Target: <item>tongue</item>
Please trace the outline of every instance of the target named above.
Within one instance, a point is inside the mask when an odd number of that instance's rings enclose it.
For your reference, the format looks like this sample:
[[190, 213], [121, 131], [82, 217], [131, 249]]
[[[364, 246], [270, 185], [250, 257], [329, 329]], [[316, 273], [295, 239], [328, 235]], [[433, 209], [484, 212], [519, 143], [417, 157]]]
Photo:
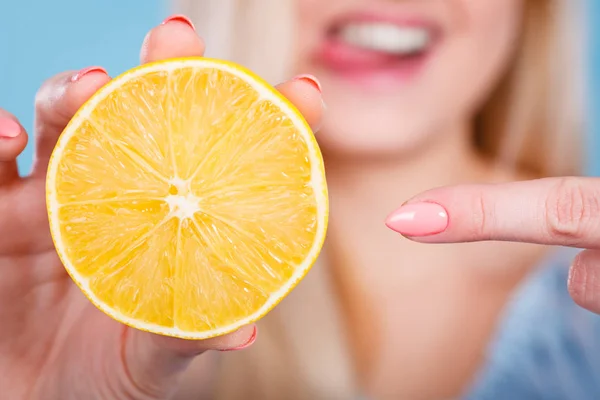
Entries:
[[329, 41], [323, 48], [320, 55], [323, 61], [331, 67], [341, 70], [349, 69], [353, 70], [360, 69], [375, 69], [388, 67], [393, 63], [400, 61], [403, 57], [396, 55], [392, 55], [386, 52], [370, 50], [351, 45], [346, 42], [334, 39]]

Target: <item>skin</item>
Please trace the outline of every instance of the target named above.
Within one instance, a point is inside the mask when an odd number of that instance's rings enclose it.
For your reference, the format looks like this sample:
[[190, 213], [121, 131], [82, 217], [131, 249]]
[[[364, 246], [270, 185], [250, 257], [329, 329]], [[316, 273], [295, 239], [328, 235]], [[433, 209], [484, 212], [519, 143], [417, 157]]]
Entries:
[[[57, 138], [75, 112], [93, 93], [111, 79], [102, 71], [90, 72], [73, 83], [74, 70], [54, 77], [44, 84], [37, 95], [35, 109], [36, 116], [35, 133], [36, 146], [35, 167], [30, 177], [19, 177], [15, 159], [27, 144], [27, 133], [23, 130], [14, 138], [0, 138], [0, 232], [3, 238], [0, 244], [0, 318], [2, 324], [0, 335], [0, 386], [6, 398], [99, 399], [168, 399], [178, 387], [182, 373], [196, 356], [210, 350], [235, 348], [246, 344], [254, 331], [254, 326], [245, 327], [229, 335], [205, 341], [186, 341], [154, 335], [125, 327], [106, 316], [89, 303], [68, 277], [56, 254], [50, 237], [45, 208], [45, 176], [48, 160]], [[186, 56], [202, 56], [205, 45], [189, 25], [177, 20], [157, 27], [149, 32], [142, 47], [141, 63], [167, 58]], [[321, 119], [322, 107], [321, 95], [311, 84], [304, 81], [288, 81], [276, 87], [297, 106], [311, 125], [316, 126]], [[17, 119], [6, 111], [0, 109], [0, 118]]]
[[[332, 255], [337, 294], [341, 298], [358, 377], [364, 389], [371, 397], [389, 399], [428, 399], [453, 398], [462, 393], [481, 364], [485, 348], [495, 329], [497, 318], [513, 289], [545, 252], [542, 247], [508, 243], [496, 243], [427, 247], [401, 240], [382, 223], [387, 215], [415, 193], [444, 185], [471, 182], [498, 182], [524, 179], [521, 175], [493, 168], [492, 160], [485, 159], [472, 145], [471, 120], [497, 83], [512, 60], [519, 32], [524, 2], [520, 0], [499, 1], [458, 0], [432, 1], [298, 0], [298, 69], [319, 76], [328, 110], [318, 139], [325, 155], [331, 199], [331, 214], [327, 245]], [[407, 82], [376, 83], [367, 89], [352, 82], [314, 59], [322, 38], [340, 16], [356, 12], [367, 12], [382, 15], [414, 15], [433, 20], [443, 31], [443, 39], [421, 74]]]
[[[477, 0], [420, 1], [416, 0], [391, 1], [387, 0], [333, 0], [325, 2], [318, 0], [296, 0], [298, 20], [296, 49], [297, 71], [313, 73], [321, 82], [328, 107], [319, 141], [328, 155], [351, 160], [356, 158], [410, 162], [414, 159], [428, 161], [424, 154], [442, 145], [446, 151], [449, 140], [469, 141], [471, 133], [469, 125], [481, 102], [486, 99], [512, 57], [519, 32], [523, 0], [497, 0], [483, 3]], [[321, 64], [316, 55], [327, 32], [342, 18], [356, 13], [431, 21], [441, 32], [442, 38], [426, 68], [417, 77], [404, 82], [394, 79], [369, 81], [369, 88], [351, 82], [338, 72]], [[477, 155], [468, 147], [468, 158], [472, 159]]]
[[[575, 257], [571, 266], [568, 281], [568, 288], [574, 301], [582, 307], [600, 315], [600, 251], [599, 216], [600, 178], [566, 177], [564, 178], [550, 178], [493, 185], [468, 185], [450, 186], [424, 192], [411, 199], [407, 204], [429, 201], [442, 205], [447, 211], [452, 221], [444, 231], [435, 235], [410, 238], [425, 243], [454, 243], [499, 240], [573, 247], [584, 250]], [[480, 204], [476, 211], [465, 206], [467, 204]], [[522, 204], [521, 208], [516, 208], [514, 204]]]
[[[490, 243], [489, 239], [546, 244], [564, 244], [591, 248], [577, 258], [569, 284], [576, 302], [599, 313], [600, 293], [595, 283], [600, 270], [600, 257], [596, 251], [598, 216], [598, 180], [580, 178], [508, 183], [525, 177], [498, 172], [470, 146], [470, 120], [479, 103], [486, 97], [513, 54], [510, 44], [518, 25], [520, 0], [487, 1], [471, 0], [383, 2], [298, 0], [304, 39], [298, 50], [298, 70], [320, 75], [330, 112], [319, 135], [326, 157], [332, 203], [329, 246], [334, 256], [333, 268], [361, 383], [372, 398], [438, 399], [452, 397], [461, 392], [481, 363], [480, 357], [508, 295], [544, 252], [542, 247], [518, 243]], [[192, 359], [208, 360], [209, 350], [234, 348], [248, 342], [253, 326], [224, 337], [198, 343], [169, 339], [125, 328], [93, 308], [65, 275], [50, 241], [44, 205], [44, 175], [48, 157], [57, 137], [77, 108], [110, 78], [99, 71], [70, 83], [71, 71], [46, 82], [36, 100], [36, 165], [31, 177], [19, 178], [14, 160], [26, 144], [26, 132], [12, 139], [0, 138], [0, 208], [11, 212], [0, 212], [0, 269], [0, 316], [3, 328], [0, 334], [0, 385], [10, 398], [99, 398], [164, 399], [174, 394]], [[405, 93], [364, 94], [308, 60], [327, 18], [352, 7], [372, 5], [384, 7], [427, 7], [442, 20], [449, 38], [427, 76]], [[445, 232], [413, 241], [444, 243], [485, 241], [462, 246], [420, 246], [400, 238], [382, 223], [387, 214], [408, 198], [430, 188], [469, 182], [478, 185], [447, 187], [419, 195], [410, 202], [434, 201], [444, 206], [452, 220]], [[203, 43], [189, 26], [176, 20], [151, 30], [144, 43], [141, 62], [171, 57], [203, 54]], [[323, 102], [317, 89], [303, 81], [289, 81], [277, 87], [299, 108], [313, 127], [320, 123]], [[204, 384], [194, 372], [186, 393], [198, 393]], [[450, 64], [464, 75], [451, 77], [448, 72]], [[524, 204], [532, 204], [521, 214], [513, 211]], [[486, 218], [472, 218], [477, 211]], [[361, 103], [350, 100], [362, 95]], [[472, 221], [488, 221], [483, 226]]]

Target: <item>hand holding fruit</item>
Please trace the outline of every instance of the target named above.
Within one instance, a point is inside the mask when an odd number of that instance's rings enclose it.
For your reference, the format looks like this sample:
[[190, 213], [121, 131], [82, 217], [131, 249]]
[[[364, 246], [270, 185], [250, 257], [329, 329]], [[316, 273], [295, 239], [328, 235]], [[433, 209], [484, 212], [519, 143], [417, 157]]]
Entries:
[[[88, 98], [111, 80], [100, 67], [63, 73], [46, 82], [37, 96], [35, 133], [36, 151], [34, 168], [31, 176], [19, 177], [15, 160], [27, 143], [27, 134], [15, 118], [6, 112], [0, 111], [0, 227], [3, 239], [0, 243], [0, 316], [2, 323], [0, 334], [0, 386], [6, 398], [36, 398], [85, 399], [104, 398], [163, 399], [175, 393], [181, 373], [195, 356], [210, 349], [231, 349], [246, 345], [255, 335], [255, 327], [250, 325], [224, 336], [203, 341], [190, 341], [160, 336], [128, 328], [99, 311], [86, 299], [68, 276], [56, 253], [49, 231], [44, 196], [47, 165], [58, 137], [76, 112]], [[183, 18], [172, 18], [151, 31], [146, 38], [142, 50], [142, 63], [173, 57], [202, 56], [204, 49], [202, 41]], [[306, 80], [294, 80], [281, 85], [277, 88], [297, 106], [311, 125], [316, 125], [321, 118], [322, 104], [320, 93]]]

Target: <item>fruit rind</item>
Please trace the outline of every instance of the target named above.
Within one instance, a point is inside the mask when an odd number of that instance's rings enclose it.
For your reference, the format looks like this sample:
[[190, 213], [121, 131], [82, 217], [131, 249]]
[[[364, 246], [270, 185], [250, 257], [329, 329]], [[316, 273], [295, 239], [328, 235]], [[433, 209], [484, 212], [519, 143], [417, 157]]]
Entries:
[[[322, 156], [311, 128], [296, 107], [278, 91], [257, 75], [243, 67], [227, 61], [201, 57], [187, 57], [149, 63], [132, 69], [113, 79], [88, 99], [71, 120], [59, 138], [49, 161], [46, 184], [46, 202], [51, 234], [59, 257], [71, 278], [91, 302], [99, 309], [114, 319], [126, 325], [137, 329], [162, 335], [194, 340], [206, 339], [230, 333], [263, 317], [288, 295], [291, 290], [303, 279], [315, 262], [323, 245], [327, 229], [329, 213], [328, 195]], [[91, 290], [86, 282], [76, 271], [61, 245], [62, 242], [58, 216], [58, 203], [56, 199], [55, 182], [61, 153], [80, 125], [85, 121], [95, 108], [97, 104], [126, 82], [139, 76], [154, 72], [162, 72], [194, 67], [218, 69], [232, 74], [249, 83], [260, 94], [261, 98], [270, 101], [280, 108], [293, 122], [303, 136], [309, 149], [311, 169], [311, 181], [317, 200], [317, 233], [310, 251], [302, 264], [297, 267], [293, 275], [284, 286], [270, 296], [268, 301], [255, 313], [230, 325], [209, 331], [199, 332], [189, 332], [174, 328], [167, 328], [130, 318], [109, 307], [98, 299]]]

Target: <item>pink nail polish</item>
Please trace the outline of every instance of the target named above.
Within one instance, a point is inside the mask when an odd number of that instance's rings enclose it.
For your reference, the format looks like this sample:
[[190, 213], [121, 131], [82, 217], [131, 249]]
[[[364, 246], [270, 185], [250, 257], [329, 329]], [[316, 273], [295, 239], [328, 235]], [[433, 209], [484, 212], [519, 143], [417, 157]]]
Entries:
[[228, 349], [225, 349], [219, 350], [223, 352], [234, 351], [242, 350], [249, 347], [256, 341], [257, 335], [257, 327], [255, 326], [252, 334], [250, 338], [249, 338], [247, 342], [237, 347]]
[[412, 237], [420, 237], [429, 236], [441, 233], [447, 228], [449, 219], [447, 212], [440, 204], [424, 202], [422, 203], [407, 204], [394, 211], [386, 220], [386, 225], [391, 229], [405, 236]]
[[14, 138], [18, 136], [21, 132], [21, 126], [15, 121], [9, 118], [0, 118], [0, 137], [7, 138]]
[[310, 84], [315, 88], [321, 93], [322, 93], [322, 87], [318, 79], [312, 75], [304, 74], [306, 75], [300, 75], [294, 78], [293, 80], [299, 81], [298, 80], [304, 81]]
[[100, 72], [106, 74], [108, 74], [106, 70], [104, 68], [97, 66], [91, 66], [93, 67], [88, 67], [81, 70], [74, 75], [71, 79], [72, 83], [78, 81], [83, 77], [88, 74], [94, 72]]
[[186, 24], [190, 27], [195, 31], [196, 29], [193, 23], [189, 18], [184, 15], [178, 14], [169, 17], [164, 20], [161, 24], [161, 25], [165, 25], [170, 22], [175, 21], [181, 22]]

